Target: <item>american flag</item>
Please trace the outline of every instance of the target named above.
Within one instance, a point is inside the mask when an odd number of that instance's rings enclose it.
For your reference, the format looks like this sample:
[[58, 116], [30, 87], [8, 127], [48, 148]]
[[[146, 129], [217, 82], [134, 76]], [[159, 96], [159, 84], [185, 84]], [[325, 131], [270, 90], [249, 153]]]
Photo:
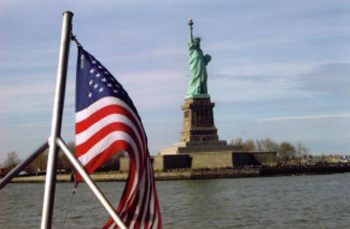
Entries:
[[[147, 144], [147, 138], [139, 115], [135, 106], [127, 93], [122, 86], [102, 64], [79, 45], [78, 51], [76, 90], [76, 155], [80, 161], [84, 166], [88, 173], [92, 173], [107, 160], [116, 154], [123, 151], [128, 153], [130, 161], [129, 175], [121, 198], [116, 211], [128, 228], [161, 228], [162, 224], [155, 183], [150, 157]], [[111, 218], [104, 226], [104, 228], [115, 228], [116, 226]]]

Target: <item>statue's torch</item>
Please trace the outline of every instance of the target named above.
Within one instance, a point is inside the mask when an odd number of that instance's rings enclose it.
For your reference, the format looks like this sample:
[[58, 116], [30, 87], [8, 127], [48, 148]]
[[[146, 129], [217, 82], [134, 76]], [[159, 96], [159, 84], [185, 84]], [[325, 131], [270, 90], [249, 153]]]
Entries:
[[193, 21], [191, 16], [189, 19], [188, 25], [189, 25], [191, 30], [192, 30], [194, 22], [193, 24]]

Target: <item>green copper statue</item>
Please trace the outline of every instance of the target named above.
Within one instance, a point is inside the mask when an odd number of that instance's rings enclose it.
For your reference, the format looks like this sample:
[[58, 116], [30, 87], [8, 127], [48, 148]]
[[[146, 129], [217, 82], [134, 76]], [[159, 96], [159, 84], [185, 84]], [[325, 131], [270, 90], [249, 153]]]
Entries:
[[198, 37], [193, 38], [193, 32], [192, 34], [193, 26], [193, 22], [191, 17], [188, 24], [190, 29], [189, 51], [190, 57], [189, 61], [191, 72], [191, 77], [187, 94], [186, 98], [209, 98], [207, 87], [207, 80], [208, 76], [206, 66], [211, 59], [211, 55], [204, 55], [200, 47], [200, 38]]

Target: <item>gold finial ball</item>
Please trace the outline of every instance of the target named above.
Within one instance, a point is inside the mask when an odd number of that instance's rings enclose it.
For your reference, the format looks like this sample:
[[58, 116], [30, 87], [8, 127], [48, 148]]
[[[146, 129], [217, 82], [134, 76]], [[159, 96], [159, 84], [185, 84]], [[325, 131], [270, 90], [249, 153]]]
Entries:
[[191, 26], [194, 24], [191, 16], [189, 19], [188, 25]]

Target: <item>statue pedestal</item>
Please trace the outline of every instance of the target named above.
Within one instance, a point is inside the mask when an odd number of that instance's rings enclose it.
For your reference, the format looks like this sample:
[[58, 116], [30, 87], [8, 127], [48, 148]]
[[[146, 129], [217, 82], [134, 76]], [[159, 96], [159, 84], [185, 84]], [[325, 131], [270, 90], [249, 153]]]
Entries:
[[214, 120], [213, 109], [215, 104], [210, 101], [210, 98], [187, 98], [182, 108], [184, 115], [183, 126], [181, 133], [180, 142], [175, 144], [171, 147], [160, 150], [160, 155], [188, 154], [197, 153], [232, 152], [234, 147], [227, 145], [226, 141], [220, 141], [217, 132], [217, 128], [215, 127]]
[[210, 101], [210, 98], [189, 98], [191, 99], [186, 99], [182, 109], [184, 113], [183, 126], [181, 134], [180, 142], [199, 142], [218, 141], [217, 130], [214, 123], [213, 111], [213, 107], [216, 105]]

